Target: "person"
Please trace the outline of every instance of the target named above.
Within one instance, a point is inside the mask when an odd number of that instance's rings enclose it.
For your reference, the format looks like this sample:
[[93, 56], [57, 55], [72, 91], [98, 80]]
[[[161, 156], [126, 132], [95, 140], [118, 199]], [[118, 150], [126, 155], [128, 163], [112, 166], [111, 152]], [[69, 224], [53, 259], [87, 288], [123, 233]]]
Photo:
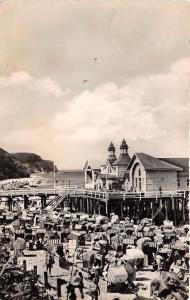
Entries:
[[51, 271], [54, 263], [54, 259], [53, 255], [50, 254], [47, 258], [46, 264], [47, 268], [48, 273], [49, 271], [50, 277], [51, 275]]
[[69, 247], [68, 242], [65, 246], [65, 258], [68, 259], [69, 257]]
[[67, 299], [72, 300], [76, 300], [76, 296], [75, 289], [73, 285], [73, 284], [70, 283], [67, 287]]
[[77, 270], [76, 270], [73, 275], [73, 285], [74, 287], [79, 289], [82, 300], [84, 297], [83, 291], [84, 285], [83, 280], [83, 276], [82, 272], [80, 272]]
[[79, 282], [78, 287], [80, 291], [81, 296], [82, 300], [84, 298], [83, 289], [84, 287], [83, 276], [82, 272], [79, 272], [78, 274], [79, 278]]
[[158, 264], [156, 260], [154, 259], [152, 264], [153, 268], [153, 271], [157, 271], [158, 269]]
[[98, 283], [97, 283], [95, 278], [93, 278], [89, 285], [90, 295], [91, 293], [91, 299], [94, 300], [98, 300], [98, 296], [100, 293], [100, 291]]

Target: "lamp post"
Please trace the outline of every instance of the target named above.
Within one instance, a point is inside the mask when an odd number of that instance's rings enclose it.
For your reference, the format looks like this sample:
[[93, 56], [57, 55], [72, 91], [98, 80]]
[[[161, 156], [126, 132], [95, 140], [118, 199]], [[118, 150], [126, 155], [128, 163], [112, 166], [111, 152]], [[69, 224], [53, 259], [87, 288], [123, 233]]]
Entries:
[[107, 190], [107, 170], [106, 172], [106, 192]]
[[53, 184], [54, 192], [55, 194], [56, 187], [55, 174], [55, 163], [54, 161], [53, 170]]

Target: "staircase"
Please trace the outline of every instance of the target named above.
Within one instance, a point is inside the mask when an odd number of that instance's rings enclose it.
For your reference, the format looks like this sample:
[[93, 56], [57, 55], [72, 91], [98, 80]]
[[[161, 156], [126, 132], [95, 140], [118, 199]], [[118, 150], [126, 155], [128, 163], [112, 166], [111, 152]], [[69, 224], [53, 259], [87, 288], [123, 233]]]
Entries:
[[58, 207], [61, 202], [65, 200], [65, 199], [68, 195], [68, 193], [66, 193], [62, 195], [59, 195], [53, 199], [49, 202], [45, 209], [50, 212], [51, 211], [52, 211]]

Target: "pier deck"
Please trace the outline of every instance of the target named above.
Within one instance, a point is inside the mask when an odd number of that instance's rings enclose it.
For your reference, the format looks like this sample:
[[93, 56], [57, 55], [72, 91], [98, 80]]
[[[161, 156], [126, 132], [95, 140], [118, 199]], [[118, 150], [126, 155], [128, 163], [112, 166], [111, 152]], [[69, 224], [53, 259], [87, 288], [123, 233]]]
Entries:
[[161, 224], [164, 219], [173, 220], [176, 225], [182, 224], [188, 220], [188, 195], [187, 191], [159, 191], [143, 193], [132, 193], [120, 191], [101, 191], [78, 189], [74, 186], [69, 188], [57, 189], [41, 189], [13, 190], [5, 191], [0, 189], [0, 202], [4, 198], [8, 198], [8, 204], [10, 211], [12, 208], [13, 199], [22, 197], [25, 203], [24, 207], [27, 208], [28, 199], [33, 196], [37, 196], [41, 198], [41, 208], [43, 209], [48, 206], [48, 200], [50, 196], [55, 196], [55, 200], [51, 209], [54, 210], [59, 206], [63, 207], [64, 203], [72, 210], [78, 212], [82, 212], [90, 214], [100, 214], [108, 216], [113, 212], [123, 217], [128, 216], [137, 220], [147, 217]]

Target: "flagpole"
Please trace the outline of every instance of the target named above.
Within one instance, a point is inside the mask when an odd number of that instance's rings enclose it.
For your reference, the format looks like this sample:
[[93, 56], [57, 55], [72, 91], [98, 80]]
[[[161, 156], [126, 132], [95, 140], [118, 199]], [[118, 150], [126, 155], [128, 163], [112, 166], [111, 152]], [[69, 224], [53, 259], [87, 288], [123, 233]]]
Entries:
[[55, 182], [56, 184], [55, 179], [55, 163], [54, 161], [53, 170], [53, 182], [54, 194], [56, 189], [56, 185]]

